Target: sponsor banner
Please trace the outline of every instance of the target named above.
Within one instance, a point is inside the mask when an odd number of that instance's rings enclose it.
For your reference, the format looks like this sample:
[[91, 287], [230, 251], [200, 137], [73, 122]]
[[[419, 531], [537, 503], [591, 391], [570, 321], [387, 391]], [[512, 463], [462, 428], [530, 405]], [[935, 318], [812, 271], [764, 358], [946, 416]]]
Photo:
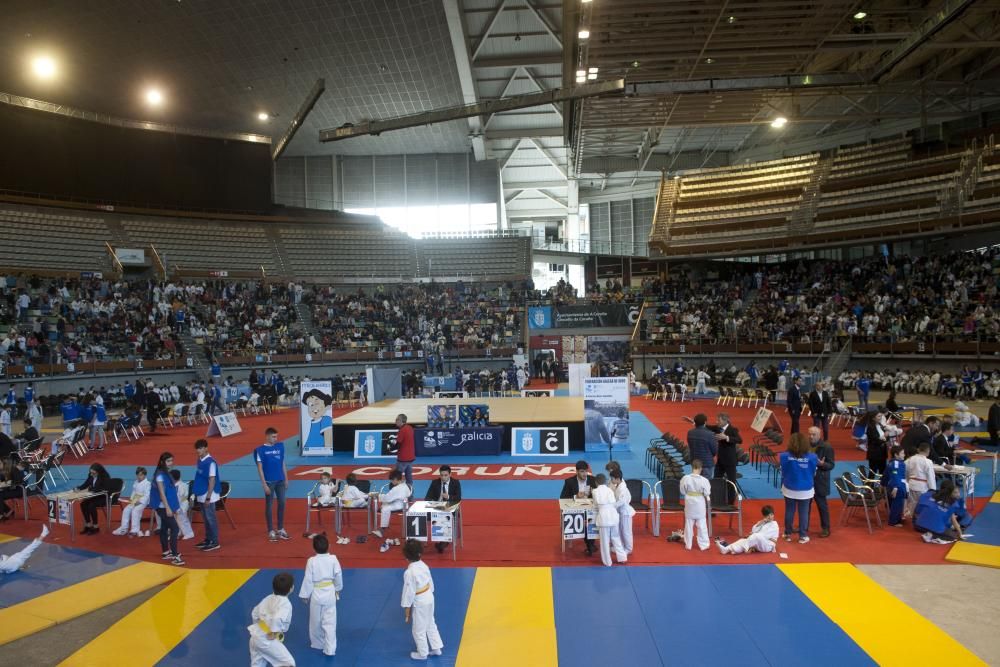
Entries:
[[458, 414], [459, 424], [464, 428], [481, 428], [489, 425], [489, 406], [486, 404], [466, 404], [458, 406]]
[[[568, 305], [555, 308], [551, 315], [552, 319], [550, 328], [592, 328], [615, 327], [632, 327], [638, 319], [640, 307], [635, 305], [615, 304], [604, 304], [602, 305]], [[531, 315], [529, 307], [529, 320]]]
[[228, 277], [229, 273], [225, 270], [213, 270], [209, 272], [209, 276], [214, 277], [221, 277], [223, 278]]
[[467, 392], [463, 391], [453, 390], [455, 391], [439, 391], [434, 394], [434, 397], [438, 399], [465, 398], [469, 397], [468, 396]]
[[629, 352], [630, 335], [605, 335], [600, 336], [589, 336], [587, 342], [587, 363], [599, 363], [603, 362], [620, 363], [624, 361]]
[[218, 435], [223, 438], [243, 432], [235, 413], [231, 412], [212, 417], [206, 434], [206, 438]]
[[454, 404], [427, 405], [427, 414], [426, 423], [428, 428], [449, 428], [457, 425], [458, 406]]
[[[418, 463], [413, 466], [413, 477], [419, 480], [432, 480], [438, 478], [438, 469], [441, 464], [447, 463], [451, 465], [453, 477], [464, 480], [564, 480], [575, 474], [575, 464], [569, 461], [553, 463], [465, 464], [446, 459], [432, 464], [422, 464]], [[390, 462], [378, 463], [374, 461], [370, 464], [301, 466], [289, 470], [291, 478], [317, 480], [324, 471], [330, 474], [336, 479], [342, 479], [353, 472], [359, 479], [378, 480], [387, 480], [390, 472], [395, 469], [395, 464]]]
[[542, 427], [540, 428], [511, 428], [511, 456], [569, 456], [569, 442], [568, 427]]
[[145, 258], [145, 254], [143, 249], [124, 248], [116, 248], [115, 253], [117, 260], [123, 265], [144, 265], [146, 261]]
[[397, 429], [389, 430], [355, 430], [354, 457], [361, 459], [395, 459], [398, 448], [396, 440]]
[[553, 328], [553, 310], [552, 306], [533, 306], [528, 308], [528, 313], [529, 329], [548, 329]]
[[418, 428], [414, 430], [416, 451], [416, 456], [472, 456], [499, 455], [501, 451], [504, 431], [504, 427], [488, 427], [484, 428]]
[[333, 408], [334, 396], [331, 380], [323, 381], [303, 381], [300, 386], [300, 428], [302, 455], [309, 456], [330, 455], [333, 451]]
[[629, 396], [628, 381], [626, 377], [584, 378], [584, 402], [585, 444], [610, 445], [626, 445], [630, 442], [629, 415]]
[[455, 376], [451, 375], [447, 376], [423, 376], [423, 386], [443, 391], [453, 391], [458, 389]]
[[554, 389], [537, 389], [535, 390], [521, 390], [521, 397], [549, 397], [554, 396]]
[[570, 363], [568, 367], [568, 388], [570, 396], [584, 396], [584, 384], [586, 379], [590, 378], [592, 369], [590, 364], [584, 363]]

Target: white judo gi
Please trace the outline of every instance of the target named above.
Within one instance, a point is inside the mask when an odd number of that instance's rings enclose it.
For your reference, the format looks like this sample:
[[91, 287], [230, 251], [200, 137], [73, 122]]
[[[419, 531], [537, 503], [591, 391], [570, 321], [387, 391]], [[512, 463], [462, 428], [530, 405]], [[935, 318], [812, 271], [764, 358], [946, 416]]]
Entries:
[[619, 531], [619, 512], [616, 506], [616, 499], [614, 491], [606, 485], [600, 485], [593, 489], [592, 498], [596, 506], [597, 512], [596, 523], [599, 530], [600, 548], [602, 563], [606, 566], [612, 566], [610, 549], [614, 549], [616, 558], [619, 563], [627, 562], [627, 553], [623, 546]]
[[927, 456], [917, 453], [906, 460], [906, 482], [909, 490], [904, 512], [905, 517], [911, 517], [921, 495], [927, 491], [937, 489], [936, 477], [933, 464]]
[[[12, 574], [22, 568], [35, 550], [39, 548], [42, 544], [42, 539], [36, 538], [25, 548], [9, 556], [4, 555], [0, 555], [0, 573], [5, 574]], [[48, 533], [46, 530], [43, 535]]]
[[406, 506], [410, 493], [410, 488], [404, 482], [390, 488], [389, 493], [379, 494], [380, 508], [380, 528], [385, 529], [389, 526], [390, 518], [393, 511], [403, 510]]
[[[294, 667], [296, 662], [282, 641], [290, 626], [292, 615], [292, 606], [287, 596], [272, 594], [263, 599], [251, 612], [253, 624], [247, 627], [250, 634], [249, 646], [251, 667], [265, 667], [269, 665], [276, 667]], [[269, 633], [279, 635], [272, 639], [267, 638]]]
[[773, 519], [769, 521], [763, 520], [756, 523], [747, 537], [738, 540], [726, 546], [719, 545], [720, 551], [724, 554], [739, 554], [746, 553], [752, 550], [763, 553], [775, 552], [779, 531], [778, 522]]
[[325, 507], [329, 507], [335, 505], [335, 498], [334, 496], [335, 486], [332, 482], [327, 484], [321, 483], [317, 484], [316, 490], [317, 494], [317, 498], [316, 502], [318, 506]]
[[684, 535], [684, 541], [686, 549], [691, 550], [695, 530], [697, 527], [698, 537], [698, 545], [701, 550], [707, 550], [710, 545], [709, 541], [707, 521], [707, 502], [710, 498], [711, 490], [709, 480], [700, 475], [688, 474], [681, 479], [680, 486], [680, 492], [684, 499], [685, 524]]
[[434, 596], [434, 584], [428, 567], [422, 560], [410, 563], [405, 571], [401, 603], [402, 608], [411, 608], [412, 635], [416, 645], [416, 653], [424, 657], [432, 653], [438, 656], [444, 646], [434, 618], [435, 601]]
[[337, 621], [336, 605], [339, 593], [343, 588], [343, 574], [338, 559], [333, 554], [317, 554], [308, 560], [299, 596], [304, 600], [309, 600], [310, 609], [309, 624], [310, 648], [322, 650], [325, 655], [334, 656], [337, 648], [336, 629]]
[[189, 515], [190, 505], [190, 495], [188, 483], [180, 481], [175, 484], [177, 490], [178, 498], [180, 505], [179, 511], [175, 513], [175, 520], [177, 521], [181, 535], [181, 539], [192, 539], [194, 535]]
[[113, 532], [117, 535], [124, 535], [130, 532], [137, 536], [140, 532], [142, 513], [148, 505], [151, 487], [151, 482], [144, 478], [143, 480], [134, 482], [128, 504], [123, 507], [121, 526]]
[[632, 498], [624, 480], [615, 488], [616, 502], [616, 508], [619, 514], [619, 533], [622, 545], [626, 554], [631, 554], [633, 550], [633, 523], [632, 518], [636, 513], [635, 509], [631, 506]]
[[363, 492], [355, 486], [351, 485], [346, 485], [340, 495], [340, 502], [342, 507], [354, 508], [367, 506], [369, 498], [368, 495]]

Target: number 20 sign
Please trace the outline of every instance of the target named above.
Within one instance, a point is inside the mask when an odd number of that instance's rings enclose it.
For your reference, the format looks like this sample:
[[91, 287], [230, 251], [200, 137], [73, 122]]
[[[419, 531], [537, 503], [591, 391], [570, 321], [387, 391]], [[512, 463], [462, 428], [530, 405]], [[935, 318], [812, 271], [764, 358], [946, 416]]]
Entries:
[[593, 520], [593, 516], [587, 516], [593, 513], [584, 510], [570, 511], [562, 513], [562, 530], [564, 539], [569, 539], [596, 538], [597, 534], [596, 527]]

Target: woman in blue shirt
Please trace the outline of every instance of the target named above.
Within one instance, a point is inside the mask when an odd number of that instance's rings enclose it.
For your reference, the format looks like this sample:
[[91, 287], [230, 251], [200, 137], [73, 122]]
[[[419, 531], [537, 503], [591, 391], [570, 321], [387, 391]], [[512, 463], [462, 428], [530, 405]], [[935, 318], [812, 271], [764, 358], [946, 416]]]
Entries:
[[963, 538], [962, 528], [971, 524], [971, 518], [967, 513], [960, 499], [961, 495], [960, 489], [949, 479], [941, 482], [937, 490], [930, 490], [922, 494], [915, 509], [913, 520], [914, 529], [922, 533], [923, 541], [941, 544], [947, 544]]
[[177, 491], [170, 473], [173, 463], [173, 455], [169, 452], [163, 452], [160, 456], [153, 478], [149, 507], [156, 512], [160, 520], [160, 541], [163, 552], [162, 556], [163, 560], [170, 560], [175, 565], [185, 565], [178, 550], [178, 543], [179, 526], [174, 514], [179, 511], [180, 507]]
[[782, 494], [785, 499], [784, 537], [786, 541], [791, 542], [795, 515], [799, 513], [799, 544], [809, 543], [808, 530], [812, 499], [815, 493], [814, 482], [815, 473], [818, 466], [818, 459], [815, 453], [810, 452], [810, 444], [807, 436], [802, 433], [793, 433], [789, 439], [788, 450], [780, 454], [780, 462], [782, 477]]

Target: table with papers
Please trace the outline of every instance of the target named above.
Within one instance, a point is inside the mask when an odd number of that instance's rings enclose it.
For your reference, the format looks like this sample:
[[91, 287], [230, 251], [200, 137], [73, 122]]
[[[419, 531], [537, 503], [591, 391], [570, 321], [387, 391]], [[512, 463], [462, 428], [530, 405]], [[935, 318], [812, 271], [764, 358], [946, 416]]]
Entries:
[[559, 499], [561, 534], [561, 549], [564, 554], [566, 550], [566, 544], [567, 540], [588, 539], [597, 540], [599, 535], [596, 523], [596, 507], [592, 499]]
[[432, 501], [416, 501], [407, 508], [404, 524], [404, 539], [413, 539], [426, 542], [441, 543], [450, 543], [452, 548], [453, 560], [457, 560], [457, 546], [464, 546], [464, 532], [461, 508], [461, 502], [451, 503]]

